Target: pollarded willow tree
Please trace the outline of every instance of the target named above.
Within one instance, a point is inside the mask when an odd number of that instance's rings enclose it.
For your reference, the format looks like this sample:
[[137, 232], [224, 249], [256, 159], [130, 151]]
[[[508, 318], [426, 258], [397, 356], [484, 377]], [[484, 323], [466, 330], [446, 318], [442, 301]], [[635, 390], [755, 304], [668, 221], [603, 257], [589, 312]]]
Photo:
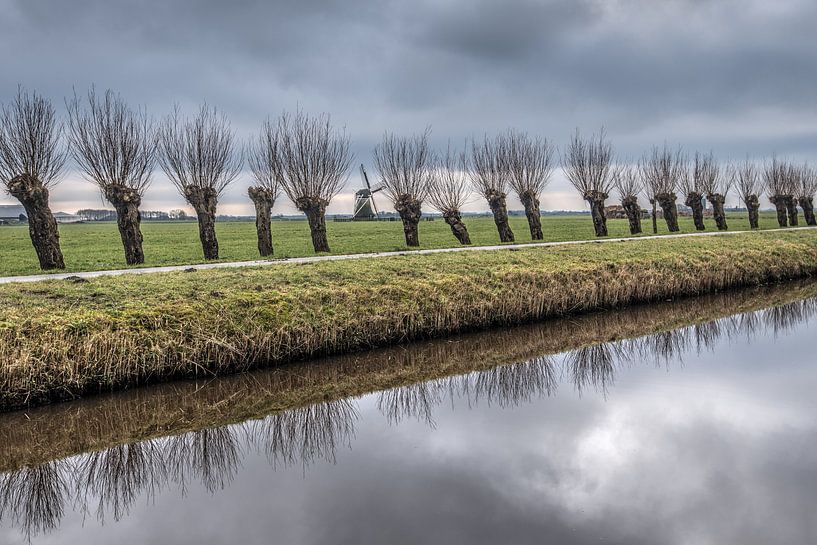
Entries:
[[61, 269], [65, 266], [60, 246], [58, 226], [49, 206], [49, 193], [58, 181], [67, 156], [67, 151], [61, 141], [62, 127], [57, 118], [55, 109], [52, 103], [36, 93], [28, 93], [19, 88], [17, 94], [11, 103], [4, 106], [0, 118], [0, 178], [9, 194], [18, 199], [26, 210], [30, 236], [42, 270]]
[[809, 226], [813, 226], [817, 225], [817, 221], [814, 211], [814, 197], [817, 192], [817, 171], [809, 165], [805, 164], [801, 167], [800, 184], [796, 193], [798, 202], [803, 211], [805, 221]]
[[606, 139], [603, 128], [597, 136], [593, 135], [587, 140], [581, 138], [578, 129], [574, 134], [562, 158], [562, 168], [571, 184], [578, 190], [584, 200], [589, 203], [596, 236], [607, 236], [608, 232], [606, 223], [605, 206], [605, 201], [614, 181], [613, 160], [613, 150], [611, 142]]
[[763, 174], [763, 185], [770, 202], [775, 206], [778, 222], [780, 227], [784, 227], [788, 226], [787, 203], [789, 196], [788, 192], [791, 188], [789, 178], [789, 166], [784, 162], [775, 157], [764, 165]]
[[677, 200], [677, 189], [686, 169], [686, 160], [680, 148], [673, 153], [665, 144], [662, 148], [654, 147], [652, 151], [643, 158], [640, 167], [650, 201], [653, 205], [653, 218], [654, 226], [656, 221], [655, 206], [656, 202], [661, 207], [669, 232], [679, 232], [676, 198]]
[[732, 165], [730, 169], [730, 175], [739, 193], [742, 200], [747, 208], [749, 219], [751, 229], [759, 229], [759, 209], [760, 205], [759, 200], [760, 184], [758, 171], [754, 163], [747, 158], [739, 164]]
[[67, 103], [73, 156], [86, 178], [98, 186], [104, 198], [112, 204], [116, 210], [118, 226], [127, 264], [131, 265], [144, 263], [143, 238], [140, 228], [141, 218], [139, 207], [145, 191], [149, 185], [155, 160], [158, 138], [151, 121], [144, 110], [131, 110], [119, 95], [108, 89], [100, 100], [96, 95], [92, 87], [84, 102], [75, 94]]
[[469, 196], [469, 183], [467, 157], [465, 153], [453, 150], [449, 144], [446, 154], [437, 157], [430, 182], [428, 196], [429, 203], [442, 214], [443, 218], [450, 227], [453, 234], [462, 245], [471, 245], [470, 237], [461, 216], [461, 209], [465, 204]]
[[638, 195], [643, 191], [643, 183], [641, 177], [641, 172], [637, 165], [625, 165], [620, 168], [614, 173], [613, 182], [620, 196], [622, 206], [628, 219], [630, 233], [634, 235], [642, 232], [641, 219], [642, 213], [641, 208], [638, 202]]
[[543, 240], [540, 216], [540, 197], [550, 180], [554, 165], [554, 150], [552, 145], [547, 139], [537, 138], [532, 138], [526, 133], [512, 130], [504, 135], [505, 143], [502, 147], [506, 155], [506, 160], [510, 178], [510, 184], [517, 194], [524, 207], [532, 240]]
[[278, 171], [283, 190], [298, 209], [306, 215], [315, 252], [330, 252], [326, 233], [325, 214], [329, 202], [343, 187], [348, 177], [351, 164], [354, 157], [350, 150], [350, 140], [344, 129], [339, 131], [332, 128], [327, 113], [312, 118], [300, 111], [293, 114], [284, 113], [278, 120]]
[[469, 164], [469, 175], [473, 185], [480, 194], [487, 200], [495, 222], [501, 242], [514, 242], [514, 234], [509, 225], [506, 200], [508, 187], [510, 180], [510, 174], [507, 163], [507, 154], [503, 148], [506, 140], [499, 136], [492, 139], [485, 136], [480, 144], [472, 140]]
[[784, 199], [789, 225], [794, 226], [798, 226], [797, 194], [801, 184], [800, 178], [802, 173], [801, 169], [793, 164], [788, 164], [786, 171], [786, 194]]
[[700, 185], [708, 201], [712, 204], [713, 210], [713, 214], [718, 230], [728, 230], [724, 206], [727, 194], [731, 188], [732, 180], [730, 176], [724, 174], [714, 158], [714, 155], [711, 153], [700, 158], [696, 153], [696, 170], [700, 170], [700, 176], [701, 180]]
[[421, 207], [428, 194], [434, 167], [434, 158], [428, 142], [430, 132], [428, 128], [423, 134], [410, 137], [398, 137], [393, 134], [385, 134], [381, 143], [374, 148], [374, 161], [381, 178], [384, 191], [401, 217], [407, 246], [419, 246], [418, 226], [421, 216]]
[[180, 193], [197, 213], [200, 239], [205, 259], [218, 259], [219, 249], [215, 229], [216, 211], [219, 197], [230, 183], [234, 181], [241, 169], [242, 158], [235, 144], [235, 136], [225, 115], [221, 114], [214, 108], [202, 105], [196, 117], [182, 121], [178, 107], [165, 120], [159, 132], [160, 162], [165, 173]]
[[704, 217], [704, 209], [703, 200], [705, 192], [704, 185], [704, 179], [711, 175], [711, 170], [713, 163], [709, 160], [709, 156], [702, 155], [696, 152], [695, 156], [690, 169], [685, 168], [682, 173], [679, 182], [679, 188], [682, 192], [684, 196], [684, 204], [691, 208], [695, 228], [700, 231], [705, 230]]
[[272, 209], [279, 194], [281, 186], [281, 175], [279, 171], [279, 134], [277, 128], [268, 118], [264, 123], [258, 137], [249, 143], [247, 149], [248, 162], [256, 185], [248, 187], [248, 195], [255, 205], [258, 249], [261, 256], [267, 256], [272, 255], [274, 250], [271, 229], [271, 217]]

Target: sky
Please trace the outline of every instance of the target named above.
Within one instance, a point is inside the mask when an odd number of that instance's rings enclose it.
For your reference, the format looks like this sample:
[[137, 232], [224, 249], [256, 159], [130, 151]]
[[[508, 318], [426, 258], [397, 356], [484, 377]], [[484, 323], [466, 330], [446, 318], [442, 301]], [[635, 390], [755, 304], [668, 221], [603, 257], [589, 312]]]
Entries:
[[[143, 106], [158, 120], [176, 103], [189, 114], [205, 101], [225, 112], [242, 143], [258, 131], [264, 118], [300, 108], [309, 113], [331, 113], [333, 123], [348, 130], [358, 164], [372, 165], [372, 150], [386, 131], [409, 136], [431, 125], [433, 145], [440, 147], [514, 127], [548, 139], [561, 148], [576, 129], [588, 135], [604, 126], [620, 161], [635, 161], [654, 145], [682, 146], [688, 153], [713, 151], [720, 160], [777, 156], [817, 162], [817, 66], [817, 3], [807, 0], [542, 0], [433, 0], [364, 2], [360, 0], [213, 1], [0, 0], [1, 102], [11, 100], [19, 84], [51, 98], [64, 115], [64, 98], [73, 92], [84, 93], [90, 85], [119, 92], [132, 106]], [[52, 191], [52, 209], [71, 211], [86, 207], [106, 207], [96, 189], [70, 163], [62, 183]], [[542, 199], [542, 209], [584, 209], [584, 204], [558, 168]], [[143, 209], [185, 208], [185, 202], [157, 168], [143, 202]], [[247, 168], [221, 200], [220, 213], [251, 214], [253, 210], [245, 191], [252, 179]], [[353, 192], [363, 185], [354, 167], [343, 193], [330, 205], [329, 213], [351, 213]], [[273, 212], [292, 213], [295, 208], [282, 197]], [[466, 210], [487, 210], [487, 203], [475, 197]], [[521, 209], [518, 199], [510, 198], [509, 208]], [[379, 207], [389, 209], [385, 197], [379, 196]], [[2, 193], [0, 203], [14, 202]]]

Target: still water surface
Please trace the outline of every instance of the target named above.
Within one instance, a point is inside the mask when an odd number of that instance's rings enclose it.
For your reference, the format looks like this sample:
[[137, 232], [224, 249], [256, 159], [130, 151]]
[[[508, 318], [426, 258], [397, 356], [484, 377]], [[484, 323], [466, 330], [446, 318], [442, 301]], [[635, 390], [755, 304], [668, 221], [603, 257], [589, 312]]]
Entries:
[[[421, 365], [428, 371], [458, 359], [471, 361], [472, 367], [453, 367], [440, 377], [352, 397], [333, 398], [330, 387], [323, 402], [249, 419], [219, 408], [258, 391], [271, 398], [301, 386], [309, 366], [273, 380], [263, 373], [252, 375], [249, 388], [244, 378], [219, 382], [204, 410], [184, 403], [204, 388], [199, 384], [140, 392], [137, 402], [124, 396], [6, 415], [0, 421], [0, 468], [0, 544], [280, 543], [285, 544], [436, 543], [805, 544], [817, 540], [817, 299], [798, 297], [815, 292], [813, 285], [804, 290], [763, 288], [744, 295], [702, 299], [428, 343], [327, 361], [321, 369], [338, 367], [323, 380], [336, 382], [341, 375], [380, 385], [383, 369]], [[167, 415], [161, 427], [149, 427], [134, 407]], [[686, 315], [706, 318], [695, 325], [665, 330], [661, 326]], [[565, 352], [551, 349], [554, 342], [574, 349]], [[584, 342], [594, 338], [618, 339], [608, 343]], [[640, 329], [658, 334], [631, 336]]]

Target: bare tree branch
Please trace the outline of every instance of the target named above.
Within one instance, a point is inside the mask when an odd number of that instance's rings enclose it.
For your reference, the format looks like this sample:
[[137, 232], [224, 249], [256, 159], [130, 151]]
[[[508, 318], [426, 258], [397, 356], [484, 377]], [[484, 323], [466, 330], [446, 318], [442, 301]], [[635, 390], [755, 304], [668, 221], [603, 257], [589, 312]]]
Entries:
[[344, 129], [337, 131], [330, 126], [330, 116], [325, 113], [312, 118], [300, 110], [292, 114], [285, 113], [279, 118], [278, 125], [279, 150], [277, 168], [281, 176], [282, 188], [295, 205], [304, 200], [318, 200], [328, 204], [335, 195], [342, 190], [349, 176], [349, 169], [354, 158], [350, 150], [350, 140]]
[[69, 115], [70, 139], [74, 158], [87, 179], [97, 184], [105, 195], [110, 186], [119, 186], [134, 189], [141, 197], [149, 185], [158, 145], [158, 136], [145, 110], [141, 109], [134, 111], [129, 108], [121, 96], [108, 89], [101, 100], [97, 98], [93, 86], [87, 94], [87, 108], [83, 108], [76, 92], [71, 100], [66, 102]]
[[174, 106], [173, 112], [165, 120], [159, 132], [160, 162], [165, 173], [183, 196], [187, 197], [190, 187], [215, 191], [216, 195], [221, 195], [225, 189], [239, 174], [242, 163], [242, 157], [240, 151], [236, 149], [235, 136], [225, 115], [205, 104], [200, 107], [198, 115], [190, 120], [181, 120], [179, 106]]
[[446, 153], [437, 157], [429, 186], [428, 199], [429, 203], [441, 213], [451, 210], [459, 210], [467, 203], [470, 193], [470, 179], [468, 173], [468, 158], [464, 152], [453, 149], [449, 143]]
[[28, 93], [18, 86], [17, 94], [12, 102], [4, 106], [0, 118], [0, 179], [7, 187], [16, 176], [27, 175], [37, 180], [46, 188], [53, 186], [58, 182], [69, 151], [61, 140], [62, 126], [57, 118], [56, 111], [52, 103], [35, 92]]
[[420, 135], [406, 138], [401, 138], [389, 133], [385, 134], [381, 143], [376, 146], [374, 152], [374, 161], [384, 187], [384, 191], [389, 198], [395, 204], [400, 200], [408, 197], [421, 203], [427, 198], [433, 167], [434, 157], [429, 145], [430, 128]]

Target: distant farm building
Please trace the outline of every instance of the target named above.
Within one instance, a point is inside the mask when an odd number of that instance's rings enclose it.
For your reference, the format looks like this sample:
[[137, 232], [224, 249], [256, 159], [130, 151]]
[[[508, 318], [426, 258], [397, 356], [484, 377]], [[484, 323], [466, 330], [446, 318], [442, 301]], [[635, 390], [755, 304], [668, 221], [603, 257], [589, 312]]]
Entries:
[[[627, 219], [626, 210], [620, 205], [613, 205], [605, 207], [605, 216], [610, 219]], [[650, 214], [648, 210], [642, 209], [641, 212], [641, 216], [645, 219], [650, 217]]]

